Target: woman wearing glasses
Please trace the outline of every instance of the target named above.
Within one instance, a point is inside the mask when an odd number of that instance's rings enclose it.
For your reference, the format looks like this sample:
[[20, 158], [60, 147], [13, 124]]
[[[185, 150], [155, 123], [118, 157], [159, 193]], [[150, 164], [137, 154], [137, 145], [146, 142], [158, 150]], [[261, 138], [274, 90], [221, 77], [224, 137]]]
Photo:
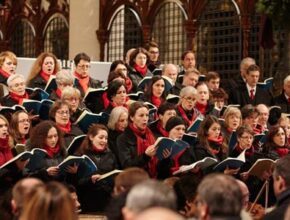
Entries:
[[197, 92], [195, 88], [191, 86], [186, 86], [188, 87], [184, 87], [180, 92], [180, 100], [177, 106], [177, 112], [183, 119], [186, 123], [186, 125], [187, 127], [191, 125], [198, 116], [203, 117], [201, 113], [195, 108], [195, 102], [197, 94]]
[[28, 76], [27, 85], [28, 87], [33, 88], [39, 88], [44, 89], [51, 75], [55, 75], [59, 70], [60, 72], [60, 66], [57, 60], [57, 57], [53, 54], [48, 52], [44, 52], [39, 55], [34, 63], [30, 72]]
[[29, 135], [31, 127], [31, 122], [28, 113], [24, 111], [16, 111], [12, 116], [10, 121], [9, 132], [9, 133], [13, 140], [14, 144], [14, 145], [19, 144], [26, 144], [27, 140], [29, 139]]
[[74, 59], [75, 69], [74, 75], [76, 79], [76, 87], [80, 90], [82, 97], [83, 97], [88, 89], [89, 88], [98, 88], [102, 87], [102, 82], [98, 80], [91, 78], [89, 73], [90, 65], [90, 58], [87, 54], [83, 53], [80, 53], [76, 55]]
[[49, 115], [50, 119], [54, 121], [59, 129], [63, 132], [64, 136], [65, 146], [67, 148], [75, 136], [82, 135], [83, 133], [78, 126], [71, 123], [70, 118], [70, 114], [69, 105], [66, 103], [59, 100], [57, 100], [52, 106], [50, 110]]

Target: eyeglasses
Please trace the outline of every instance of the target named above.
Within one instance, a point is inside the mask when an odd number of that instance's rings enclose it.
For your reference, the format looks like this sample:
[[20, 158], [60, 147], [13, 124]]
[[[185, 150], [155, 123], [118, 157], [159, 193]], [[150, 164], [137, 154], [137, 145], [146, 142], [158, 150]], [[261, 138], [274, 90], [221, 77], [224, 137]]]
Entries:
[[88, 69], [92, 66], [88, 65], [77, 65], [79, 68], [84, 69]]
[[61, 115], [69, 115], [70, 114], [69, 111], [57, 111], [55, 112]]
[[21, 119], [23, 120], [19, 120], [18, 123], [26, 123], [24, 122], [30, 123], [30, 120], [28, 119]]
[[183, 97], [186, 101], [190, 102], [194, 102], [195, 100], [195, 98], [191, 97]]

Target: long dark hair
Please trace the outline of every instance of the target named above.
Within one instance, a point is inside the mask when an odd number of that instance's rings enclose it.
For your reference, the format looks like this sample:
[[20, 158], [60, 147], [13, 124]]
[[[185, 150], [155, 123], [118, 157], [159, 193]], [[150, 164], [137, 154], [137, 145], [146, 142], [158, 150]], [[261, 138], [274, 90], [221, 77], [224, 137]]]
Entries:
[[280, 128], [284, 131], [285, 135], [285, 143], [284, 147], [286, 147], [288, 146], [288, 142], [286, 132], [284, 128], [281, 126], [278, 125], [271, 127], [268, 133], [267, 132], [266, 140], [267, 140], [264, 146], [264, 151], [265, 153], [269, 153], [272, 149], [273, 150], [278, 147], [276, 143], [274, 141], [274, 136], [278, 133]]
[[145, 91], [146, 91], [144, 95], [145, 99], [151, 102], [151, 99], [153, 95], [153, 86], [157, 81], [162, 80], [164, 81], [164, 90], [161, 96], [161, 99], [165, 100], [167, 95], [167, 92], [165, 90], [165, 80], [162, 76], [158, 75], [154, 76], [153, 76], [150, 83], [147, 88], [147, 90], [145, 87]]

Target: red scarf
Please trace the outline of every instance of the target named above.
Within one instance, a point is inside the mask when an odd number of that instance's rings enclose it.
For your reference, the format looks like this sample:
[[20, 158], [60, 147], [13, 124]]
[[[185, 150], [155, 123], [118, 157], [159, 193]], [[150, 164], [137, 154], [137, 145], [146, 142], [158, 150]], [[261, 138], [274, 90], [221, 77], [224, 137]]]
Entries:
[[105, 148], [101, 150], [102, 149], [98, 149], [94, 144], [92, 148], [93, 150], [93, 152], [97, 154], [105, 152], [107, 149]]
[[104, 108], [105, 109], [109, 106], [110, 102], [108, 98], [107, 97], [107, 92], [104, 92], [102, 96], [102, 97]]
[[206, 114], [207, 106], [209, 105], [205, 104], [205, 105], [198, 102], [196, 102], [195, 107], [198, 111], [199, 110], [204, 116]]
[[24, 93], [24, 95], [19, 95], [13, 92], [9, 92], [9, 94], [12, 100], [16, 101], [19, 105], [22, 105], [23, 101], [23, 99], [29, 99], [29, 96], [27, 92]]
[[[147, 126], [145, 130], [140, 130], [137, 128], [131, 123], [130, 122], [129, 127], [133, 132], [137, 139], [137, 154], [140, 155], [144, 154], [146, 149], [151, 145], [155, 144], [155, 140], [154, 136], [151, 131]], [[153, 157], [148, 164], [148, 169], [151, 176], [152, 177], [156, 177], [157, 173], [156, 174], [157, 158], [155, 157]]]
[[47, 83], [50, 77], [50, 74], [45, 73], [47, 72], [42, 71], [41, 70], [40, 75]]
[[88, 87], [89, 83], [89, 79], [90, 80], [89, 76], [84, 77], [79, 74], [79, 73], [76, 72], [74, 73], [79, 82], [80, 85], [85, 92], [86, 92], [89, 86]]
[[154, 96], [155, 95], [152, 95], [151, 100], [153, 105], [155, 105], [158, 109], [161, 104], [163, 100], [162, 99], [162, 98]]
[[8, 79], [11, 74], [7, 72], [0, 68], [0, 73], [3, 77], [7, 79], [7, 77]]
[[128, 77], [126, 77], [125, 81], [127, 93], [131, 91], [132, 89], [133, 84], [130, 78]]
[[140, 65], [134, 64], [134, 69], [138, 72], [144, 77], [146, 76], [147, 70], [147, 65], [146, 65], [143, 67], [138, 66]]
[[183, 109], [181, 105], [178, 105], [177, 108], [181, 115], [181, 116], [186, 122], [188, 126], [192, 124], [192, 122], [196, 119], [197, 115], [193, 113], [192, 117], [190, 120], [186, 114], [185, 110]]
[[71, 130], [71, 122], [69, 121], [65, 126], [58, 124], [57, 123], [58, 128], [66, 134], [70, 132]]
[[160, 119], [157, 123], [156, 127], [160, 133], [161, 133], [163, 137], [168, 137], [169, 136], [169, 132], [168, 132], [162, 127]]
[[58, 98], [61, 98], [62, 92], [58, 87], [56, 90], [57, 91], [55, 91]]
[[0, 161], [0, 166], [4, 164], [8, 161], [13, 158], [13, 155], [10, 147], [9, 146], [8, 141], [9, 143], [9, 138], [7, 135], [7, 137], [2, 139], [1, 137], [0, 140], [0, 156], [1, 154]]
[[44, 149], [45, 150], [46, 150], [50, 158], [54, 158], [60, 151], [60, 147], [58, 143], [55, 147], [46, 146], [45, 144]]
[[275, 150], [278, 154], [280, 158], [286, 156], [288, 153], [289, 155], [289, 149], [285, 147], [279, 147], [275, 149]]
[[211, 152], [215, 155], [219, 153], [221, 149], [221, 146], [223, 142], [223, 138], [224, 137], [220, 136], [217, 138], [207, 138], [210, 146]]

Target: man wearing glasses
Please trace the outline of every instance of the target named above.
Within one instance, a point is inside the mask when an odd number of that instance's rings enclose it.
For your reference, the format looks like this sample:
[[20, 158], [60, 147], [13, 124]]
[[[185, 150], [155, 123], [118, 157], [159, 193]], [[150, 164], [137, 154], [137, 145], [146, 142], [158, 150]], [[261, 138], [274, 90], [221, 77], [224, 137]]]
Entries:
[[88, 89], [89, 88], [98, 88], [102, 87], [102, 82], [98, 80], [91, 78], [89, 73], [90, 65], [90, 58], [87, 54], [83, 53], [80, 53], [76, 55], [74, 59], [75, 69], [74, 75], [76, 79], [76, 85], [75, 85], [80, 91], [82, 96], [84, 96], [84, 95]]

